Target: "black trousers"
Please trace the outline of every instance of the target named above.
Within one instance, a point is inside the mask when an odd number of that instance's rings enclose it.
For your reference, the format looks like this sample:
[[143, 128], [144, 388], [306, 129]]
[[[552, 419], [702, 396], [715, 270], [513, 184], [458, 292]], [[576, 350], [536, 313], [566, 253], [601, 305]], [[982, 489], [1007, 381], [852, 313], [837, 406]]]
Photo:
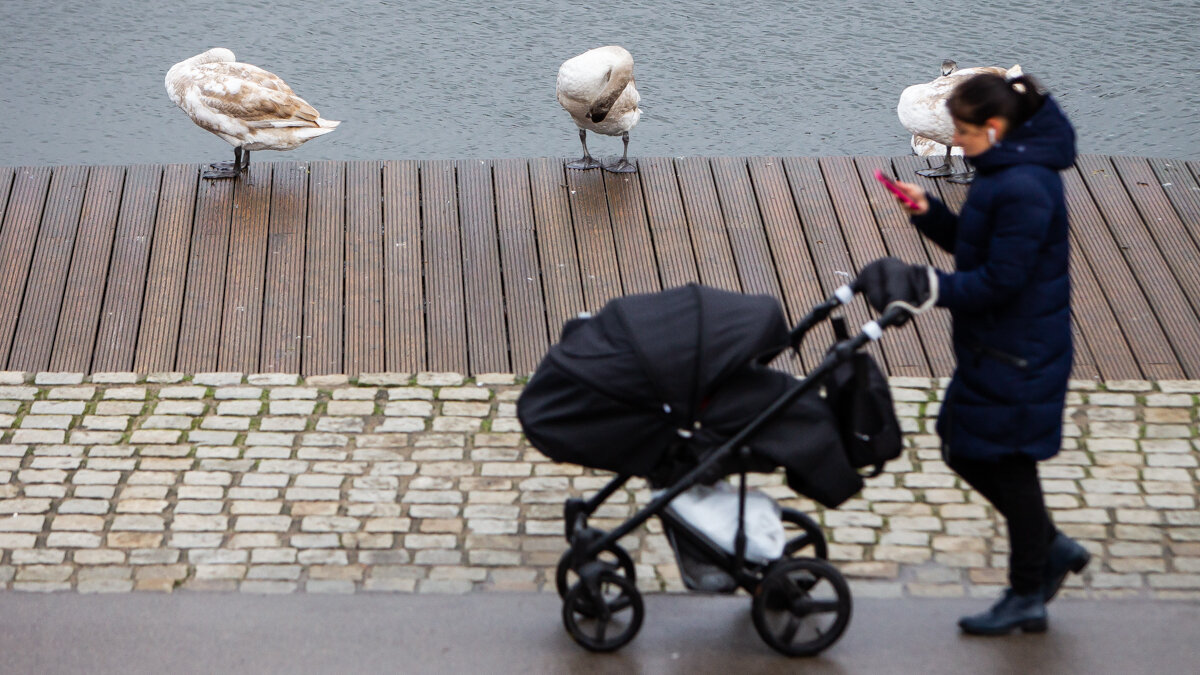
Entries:
[[1012, 589], [1020, 595], [1041, 590], [1049, 543], [1056, 537], [1057, 531], [1046, 508], [1038, 474], [1036, 460], [1026, 455], [1016, 454], [996, 460], [980, 460], [964, 458], [950, 454], [948, 463], [951, 468], [990, 502], [1006, 518], [1010, 545], [1009, 578]]

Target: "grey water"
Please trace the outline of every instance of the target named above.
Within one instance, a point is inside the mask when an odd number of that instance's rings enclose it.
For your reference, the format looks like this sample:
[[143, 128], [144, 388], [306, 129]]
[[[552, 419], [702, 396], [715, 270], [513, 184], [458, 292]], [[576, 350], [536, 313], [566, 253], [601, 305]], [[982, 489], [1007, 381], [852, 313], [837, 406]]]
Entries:
[[[630, 156], [741, 155], [907, 155], [909, 137], [897, 120], [894, 107], [904, 86], [936, 78], [942, 58], [954, 58], [962, 66], [1021, 64], [1053, 92], [1076, 125], [1081, 152], [1200, 160], [1200, 0], [1087, 1], [997, 0], [986, 3], [757, 0], [748, 2], [619, 0], [522, 2], [446, 0], [304, 1], [206, 0], [0, 0], [0, 165], [116, 164], [214, 161], [232, 157], [229, 145], [193, 124], [167, 97], [162, 80], [170, 65], [216, 45], [230, 48], [243, 60], [277, 73], [327, 118], [344, 121], [338, 130], [287, 153], [255, 153], [256, 160], [499, 158], [579, 155], [577, 129], [555, 100], [555, 78], [560, 62], [596, 45], [621, 44], [633, 53], [644, 115], [631, 134]], [[620, 154], [620, 139], [590, 137], [589, 146], [599, 156]]]

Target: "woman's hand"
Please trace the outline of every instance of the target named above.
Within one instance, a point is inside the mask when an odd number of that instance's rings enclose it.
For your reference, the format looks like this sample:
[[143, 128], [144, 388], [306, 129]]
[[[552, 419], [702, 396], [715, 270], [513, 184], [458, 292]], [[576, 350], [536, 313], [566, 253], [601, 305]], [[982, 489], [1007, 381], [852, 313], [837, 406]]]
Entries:
[[897, 182], [896, 185], [911, 199], [918, 205], [915, 209], [908, 206], [898, 197], [896, 199], [906, 211], [913, 215], [922, 215], [928, 212], [929, 208], [929, 201], [924, 189], [917, 185], [905, 182]]

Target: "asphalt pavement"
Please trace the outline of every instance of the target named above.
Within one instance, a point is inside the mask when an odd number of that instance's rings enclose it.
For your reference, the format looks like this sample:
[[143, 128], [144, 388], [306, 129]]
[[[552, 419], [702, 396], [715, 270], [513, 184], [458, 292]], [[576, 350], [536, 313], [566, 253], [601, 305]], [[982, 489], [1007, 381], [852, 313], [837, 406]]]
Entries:
[[1059, 600], [1051, 608], [1051, 630], [1044, 634], [981, 639], [960, 635], [954, 622], [959, 615], [986, 607], [983, 600], [857, 600], [850, 626], [840, 641], [817, 657], [792, 659], [776, 654], [762, 642], [752, 626], [747, 596], [647, 595], [645, 623], [636, 639], [615, 654], [591, 654], [572, 643], [561, 625], [559, 599], [552, 594], [384, 595], [260, 595], [182, 592], [174, 594], [0, 594], [0, 673], [522, 673], [914, 673], [936, 675], [943, 673], [1183, 673], [1200, 671], [1200, 603]]

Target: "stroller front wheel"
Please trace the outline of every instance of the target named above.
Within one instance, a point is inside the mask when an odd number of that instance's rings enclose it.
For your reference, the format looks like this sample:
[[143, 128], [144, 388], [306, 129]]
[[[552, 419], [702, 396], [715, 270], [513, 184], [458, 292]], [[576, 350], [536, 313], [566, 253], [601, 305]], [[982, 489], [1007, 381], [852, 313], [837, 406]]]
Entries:
[[[636, 586], [636, 569], [633, 560], [623, 547], [618, 544], [614, 543], [599, 553], [596, 559], [610, 566], [613, 572], [624, 577]], [[578, 575], [572, 567], [572, 558], [574, 551], [573, 547], [567, 549], [560, 558], [556, 570], [555, 579], [557, 591], [561, 598], [565, 598], [569, 590], [579, 579]]]
[[576, 582], [567, 593], [563, 602], [562, 618], [567, 631], [574, 640], [589, 651], [600, 652], [614, 651], [632, 640], [640, 629], [644, 616], [644, 606], [641, 594], [630, 580], [614, 572], [604, 571], [597, 576], [592, 588], [585, 578]]
[[767, 644], [781, 653], [791, 656], [811, 656], [827, 648], [839, 639], [849, 622], [851, 614], [851, 597], [849, 587], [841, 573], [826, 561], [809, 558], [783, 559], [771, 565], [753, 597], [752, 616], [756, 630]]
[[[785, 526], [786, 541], [783, 554], [783, 558], [790, 558], [810, 547], [812, 551], [806, 551], [804, 555], [823, 560], [828, 560], [828, 551], [827, 542], [821, 527], [813, 518], [798, 510], [789, 508], [782, 508], [780, 516]], [[788, 525], [794, 525], [800, 529], [799, 534], [789, 530]]]

